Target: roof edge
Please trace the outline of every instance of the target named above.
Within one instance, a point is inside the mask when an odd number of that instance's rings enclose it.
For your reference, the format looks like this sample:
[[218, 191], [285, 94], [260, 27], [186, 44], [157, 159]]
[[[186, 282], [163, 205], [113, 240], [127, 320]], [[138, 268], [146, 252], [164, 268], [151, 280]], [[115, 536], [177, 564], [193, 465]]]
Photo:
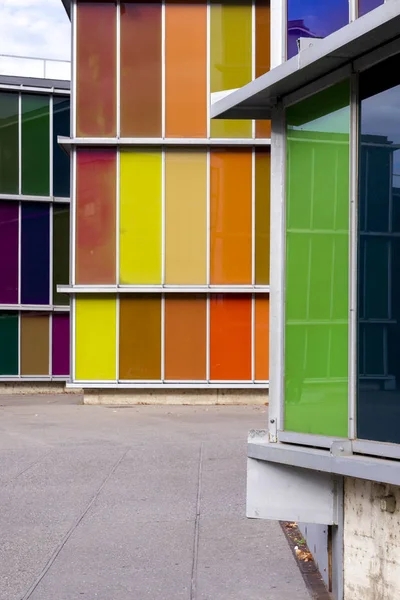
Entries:
[[71, 18], [71, 0], [61, 0], [67, 14], [69, 18], [70, 20]]

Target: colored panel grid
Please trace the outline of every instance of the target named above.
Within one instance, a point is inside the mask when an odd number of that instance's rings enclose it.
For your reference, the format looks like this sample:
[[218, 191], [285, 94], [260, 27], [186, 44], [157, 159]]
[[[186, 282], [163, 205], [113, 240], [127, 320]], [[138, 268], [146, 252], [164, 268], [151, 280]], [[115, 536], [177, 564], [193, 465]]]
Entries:
[[49, 106], [49, 96], [22, 94], [22, 128], [21, 137], [22, 171], [21, 175], [22, 179], [22, 194], [31, 195], [48, 196], [50, 192], [49, 188], [50, 172], [50, 129]]
[[166, 137], [207, 137], [207, 5], [205, 0], [186, 2], [173, 0], [166, 3], [166, 33], [165, 37], [166, 69]]
[[120, 164], [120, 284], [161, 284], [161, 210], [162, 188], [162, 156], [160, 151], [144, 151], [121, 151]]
[[252, 155], [251, 151], [211, 151], [210, 166], [210, 204], [211, 266], [211, 284], [252, 284]]
[[342, 437], [347, 436], [348, 409], [348, 299], [349, 177], [349, 85], [347, 81], [317, 94], [287, 110], [287, 164], [286, 253], [285, 394], [285, 429], [299, 432]]
[[49, 376], [49, 314], [27, 313], [21, 313], [21, 376]]
[[70, 160], [68, 155], [60, 146], [57, 140], [58, 136], [64, 136], [69, 137], [70, 133], [70, 102], [69, 98], [53, 96], [53, 196], [58, 197], [70, 197]]
[[207, 316], [207, 305], [205, 296], [190, 296], [176, 295], [167, 297], [165, 303], [165, 380], [206, 380], [206, 358], [207, 352], [206, 348], [207, 338], [206, 334], [207, 328], [206, 320]]
[[0, 376], [18, 376], [19, 335], [18, 314], [5, 312], [0, 312]]
[[[252, 8], [251, 3], [245, 0], [241, 3], [233, 1], [227, 3], [216, 0], [211, 0], [210, 43], [210, 93], [239, 88], [252, 80]], [[247, 138], [252, 137], [252, 122], [247, 120], [211, 120], [211, 137], [218, 138], [228, 137]]]
[[49, 305], [50, 283], [50, 212], [49, 205], [42, 203], [22, 203], [21, 208], [21, 303], [26, 304]]
[[268, 285], [270, 281], [270, 151], [256, 150], [255, 157], [255, 258], [255, 285]]
[[17, 202], [0, 202], [0, 256], [3, 257], [0, 261], [0, 304], [14, 304], [18, 303], [18, 280], [19, 246], [18, 240], [19, 232], [19, 206]]
[[161, 2], [152, 3], [121, 2], [121, 137], [162, 137], [162, 67], [161, 63], [162, 53], [162, 13]]
[[66, 204], [54, 204], [53, 209], [53, 305], [69, 305], [69, 296], [66, 294], [60, 294], [57, 290], [58, 285], [69, 285], [69, 206]]
[[1, 92], [0, 97], [0, 193], [5, 194], [19, 194], [19, 144], [18, 121], [18, 114], [19, 98], [17, 94]]
[[206, 151], [201, 152], [188, 150], [184, 152], [171, 150], [166, 155], [165, 180], [166, 258], [166, 271], [165, 278], [167, 284], [203, 285], [207, 283], [207, 155]]
[[97, 297], [79, 296], [75, 301], [75, 338], [75, 380], [89, 381], [116, 380], [116, 297], [107, 297], [95, 295]]
[[120, 302], [120, 332], [119, 355], [119, 379], [126, 380], [161, 380], [161, 296], [144, 296], [136, 295], [131, 297], [121, 297]]
[[252, 314], [251, 298], [246, 295], [217, 295], [210, 298], [210, 380], [251, 380], [251, 372], [252, 334], [251, 330]]
[[54, 313], [52, 317], [52, 376], [65, 376], [69, 374], [70, 366], [70, 322], [69, 315], [67, 314]]
[[[259, 77], [270, 70], [270, 0], [255, 0], [255, 77]], [[263, 121], [256, 121], [256, 138], [270, 138], [271, 134], [271, 123], [268, 119]]]
[[255, 354], [254, 358], [255, 380], [261, 381], [265, 381], [269, 379], [269, 325], [270, 321], [269, 314], [269, 300], [268, 296], [261, 296], [257, 295], [255, 301], [255, 313], [254, 317], [255, 325], [255, 337], [254, 350]]
[[76, 104], [77, 136], [83, 137], [100, 136], [116, 136], [116, 2], [85, 2], [79, 1], [77, 5], [77, 99]]
[[77, 199], [76, 248], [76, 284], [115, 284], [116, 278], [116, 152], [112, 150], [77, 150]]

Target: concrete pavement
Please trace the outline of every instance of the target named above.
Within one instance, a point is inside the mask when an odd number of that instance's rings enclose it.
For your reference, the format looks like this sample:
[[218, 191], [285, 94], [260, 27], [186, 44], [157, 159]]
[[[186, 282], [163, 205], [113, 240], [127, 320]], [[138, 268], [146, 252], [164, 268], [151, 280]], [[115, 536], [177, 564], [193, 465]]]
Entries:
[[141, 406], [124, 408], [78, 405], [79, 398], [68, 396], [0, 397], [0, 600], [75, 600], [79, 599], [116, 600], [311, 600], [279, 524], [245, 519], [245, 500], [246, 437], [248, 429], [264, 427], [267, 409], [260, 407], [179, 407]]

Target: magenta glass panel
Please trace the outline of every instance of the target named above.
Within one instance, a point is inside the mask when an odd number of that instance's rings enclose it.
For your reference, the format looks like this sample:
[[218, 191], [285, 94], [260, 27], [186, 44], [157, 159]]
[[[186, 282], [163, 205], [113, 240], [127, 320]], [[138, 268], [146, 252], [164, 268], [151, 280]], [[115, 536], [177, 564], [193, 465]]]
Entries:
[[69, 375], [70, 365], [70, 339], [69, 314], [60, 314], [54, 313], [52, 320], [52, 372], [53, 376], [60, 376]]
[[19, 217], [19, 206], [17, 202], [0, 202], [0, 304], [18, 304], [18, 239]]

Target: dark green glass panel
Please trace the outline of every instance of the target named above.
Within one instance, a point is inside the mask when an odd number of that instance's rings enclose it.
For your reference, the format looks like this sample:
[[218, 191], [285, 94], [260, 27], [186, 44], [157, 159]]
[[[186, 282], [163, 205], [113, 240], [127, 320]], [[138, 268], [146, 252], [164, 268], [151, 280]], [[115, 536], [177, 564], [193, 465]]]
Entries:
[[348, 285], [349, 195], [349, 146], [350, 114], [349, 107], [350, 89], [347, 80], [307, 99], [287, 109], [287, 191], [286, 214], [286, 294], [285, 317], [285, 429], [298, 432], [343, 437], [348, 435]]
[[18, 314], [14, 313], [0, 312], [0, 375], [5, 375], [14, 376], [18, 375]]
[[49, 120], [49, 97], [41, 95], [28, 95], [22, 94], [22, 194], [29, 195], [49, 196], [49, 173], [50, 169], [49, 152], [50, 121]]
[[70, 197], [70, 160], [68, 155], [60, 146], [57, 140], [58, 136], [62, 136], [69, 137], [70, 133], [70, 102], [69, 98], [59, 97], [54, 96], [53, 99], [53, 196], [58, 197]]
[[67, 294], [61, 294], [57, 292], [57, 285], [69, 285], [69, 206], [65, 204], [59, 205], [54, 204], [53, 209], [53, 304], [58, 305], [69, 305], [69, 298]]
[[0, 193], [5, 194], [19, 194], [19, 176], [18, 172], [19, 164], [18, 135], [18, 94], [6, 93], [0, 92]]
[[400, 121], [398, 108], [400, 103], [400, 58], [395, 56], [360, 74], [360, 78], [359, 200], [358, 314], [358, 358], [357, 438], [400, 444], [400, 363], [399, 358], [400, 336]]

